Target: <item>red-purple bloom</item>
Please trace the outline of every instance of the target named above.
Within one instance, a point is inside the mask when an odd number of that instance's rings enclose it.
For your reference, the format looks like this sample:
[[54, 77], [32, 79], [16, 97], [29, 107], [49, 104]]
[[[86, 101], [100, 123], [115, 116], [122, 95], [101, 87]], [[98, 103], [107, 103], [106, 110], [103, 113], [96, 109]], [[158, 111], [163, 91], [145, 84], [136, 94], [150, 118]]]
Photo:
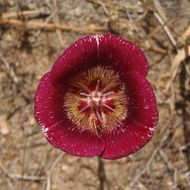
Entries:
[[144, 146], [152, 137], [158, 117], [155, 97], [151, 86], [146, 78], [148, 71], [147, 61], [141, 50], [132, 43], [114, 35], [93, 35], [80, 39], [64, 51], [54, 64], [51, 71], [45, 74], [41, 80], [36, 93], [35, 100], [35, 116], [42, 129], [47, 140], [54, 146], [64, 151], [74, 155], [87, 157], [98, 156], [107, 159], [117, 159], [128, 155], [135, 152]]

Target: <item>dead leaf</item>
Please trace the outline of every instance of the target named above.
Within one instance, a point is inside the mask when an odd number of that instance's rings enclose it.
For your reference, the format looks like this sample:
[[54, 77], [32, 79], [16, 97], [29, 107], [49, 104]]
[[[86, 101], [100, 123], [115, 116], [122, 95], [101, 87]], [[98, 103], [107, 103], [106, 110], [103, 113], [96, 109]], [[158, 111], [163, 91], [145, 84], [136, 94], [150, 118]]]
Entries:
[[1, 115], [0, 118], [0, 133], [3, 135], [7, 135], [10, 131], [8, 127], [7, 121], [7, 117], [5, 115]]

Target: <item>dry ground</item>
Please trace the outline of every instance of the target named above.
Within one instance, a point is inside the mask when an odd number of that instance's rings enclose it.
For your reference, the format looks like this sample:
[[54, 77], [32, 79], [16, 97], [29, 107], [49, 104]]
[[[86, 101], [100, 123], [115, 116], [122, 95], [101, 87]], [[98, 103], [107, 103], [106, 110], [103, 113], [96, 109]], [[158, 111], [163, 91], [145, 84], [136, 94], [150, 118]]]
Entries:
[[[190, 190], [190, 184], [190, 79], [190, 66], [189, 61], [190, 45], [190, 2], [186, 0], [177, 1], [149, 0], [116, 0], [112, 1], [106, 0], [29, 0], [25, 1], [19, 0], [0, 0], [0, 190], [83, 190]], [[99, 160], [95, 158], [87, 159], [65, 154], [54, 148], [46, 142], [33, 116], [33, 99], [38, 82], [42, 75], [50, 69], [56, 58], [66, 47], [77, 39], [88, 34], [105, 32], [118, 34], [123, 37], [134, 42], [143, 49], [149, 60], [150, 71], [148, 76], [156, 92], [160, 119], [153, 139], [143, 149], [128, 157], [115, 161]]]

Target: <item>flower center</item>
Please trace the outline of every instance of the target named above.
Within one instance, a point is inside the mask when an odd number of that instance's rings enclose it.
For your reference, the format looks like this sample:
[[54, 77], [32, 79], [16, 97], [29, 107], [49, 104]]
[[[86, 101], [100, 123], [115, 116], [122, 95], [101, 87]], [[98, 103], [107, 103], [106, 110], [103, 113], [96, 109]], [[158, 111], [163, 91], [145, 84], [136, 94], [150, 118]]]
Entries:
[[89, 115], [89, 120], [94, 129], [98, 131], [102, 130], [102, 126], [104, 125], [104, 118], [106, 113], [115, 111], [113, 101], [112, 102], [113, 98], [112, 96], [114, 93], [114, 91], [110, 91], [105, 93], [104, 94], [102, 89], [101, 91], [99, 86], [100, 80], [97, 80], [96, 87], [94, 91], [89, 91], [89, 93], [84, 93], [82, 92], [79, 94], [85, 98], [81, 98], [81, 102], [80, 106], [79, 113], [84, 112]]
[[69, 91], [66, 93], [65, 98], [64, 106], [66, 110], [68, 117], [78, 126], [82, 128], [80, 129], [86, 130], [86, 129], [96, 133], [98, 135], [105, 131], [109, 131], [115, 128], [120, 125], [122, 120], [126, 117], [127, 111], [127, 99], [125, 93], [125, 86], [121, 82], [118, 74], [110, 68], [106, 67], [101, 67], [100, 66], [90, 69], [76, 77], [71, 81]]

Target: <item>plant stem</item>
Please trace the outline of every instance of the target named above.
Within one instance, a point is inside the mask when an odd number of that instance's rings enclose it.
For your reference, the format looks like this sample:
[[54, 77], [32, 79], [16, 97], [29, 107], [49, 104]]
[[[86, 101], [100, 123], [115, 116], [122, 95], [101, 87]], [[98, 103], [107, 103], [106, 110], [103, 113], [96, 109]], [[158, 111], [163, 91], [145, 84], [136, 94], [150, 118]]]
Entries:
[[102, 159], [99, 157], [98, 158], [98, 172], [99, 186], [99, 190], [104, 190], [104, 186], [106, 179], [105, 171], [104, 167], [104, 163]]

